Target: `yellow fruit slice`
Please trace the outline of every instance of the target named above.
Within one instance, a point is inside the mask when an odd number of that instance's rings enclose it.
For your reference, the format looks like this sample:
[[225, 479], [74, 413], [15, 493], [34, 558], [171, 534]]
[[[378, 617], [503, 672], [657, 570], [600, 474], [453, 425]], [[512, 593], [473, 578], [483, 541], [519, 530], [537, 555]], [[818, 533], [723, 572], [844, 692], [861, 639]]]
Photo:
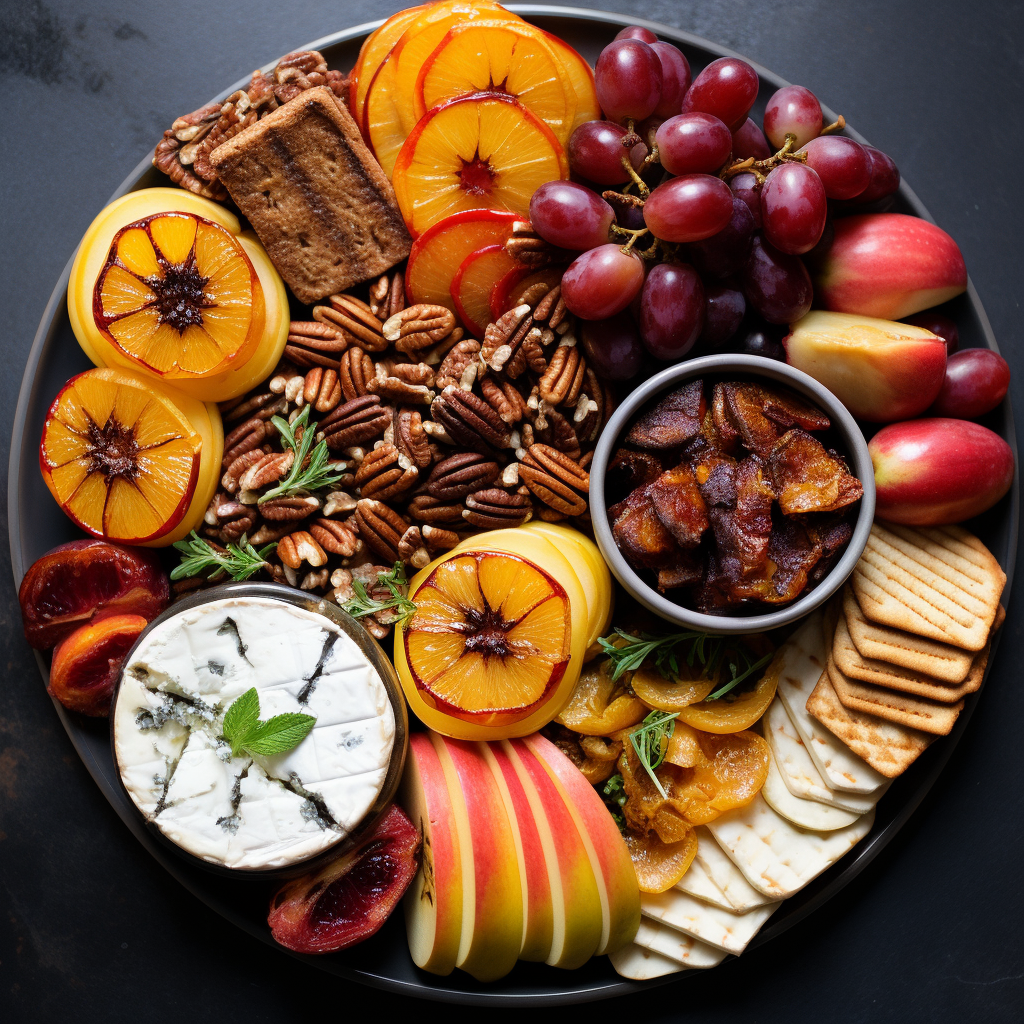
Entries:
[[411, 232], [416, 235], [448, 216], [463, 210], [484, 209], [509, 210], [526, 217], [534, 190], [547, 181], [569, 177], [565, 151], [548, 126], [509, 95], [482, 93], [459, 97], [431, 110], [418, 123], [401, 148], [393, 172], [393, 183], [400, 208]]
[[45, 482], [64, 511], [86, 532], [107, 539], [129, 543], [167, 544], [195, 526], [210, 500], [220, 466], [222, 435], [215, 431], [209, 410], [200, 403], [170, 389], [159, 389], [138, 375], [118, 369], [94, 369], [78, 375], [64, 386], [46, 415], [40, 448], [40, 464]]
[[597, 96], [594, 72], [586, 61], [575, 49], [555, 35], [542, 30], [543, 36], [561, 60], [574, 89], [576, 100], [576, 111], [572, 129], [585, 122], [602, 118]]
[[576, 93], [564, 65], [538, 29], [526, 24], [493, 22], [488, 20], [459, 24], [450, 29], [420, 69], [413, 95], [417, 120], [433, 107], [466, 93], [488, 91], [505, 93], [512, 96], [550, 127], [563, 146], [568, 144], [576, 113]]
[[396, 82], [396, 68], [395, 51], [391, 50], [375, 73], [366, 95], [364, 110], [364, 132], [382, 169], [388, 177], [392, 176], [395, 163], [408, 134], [404, 129], [398, 111], [398, 100], [399, 94]]
[[631, 831], [627, 833], [625, 839], [636, 874], [640, 891], [647, 893], [665, 892], [682, 879], [694, 859], [698, 844], [695, 830], [690, 829], [682, 840], [670, 843], [663, 842], [653, 831], [643, 834]]

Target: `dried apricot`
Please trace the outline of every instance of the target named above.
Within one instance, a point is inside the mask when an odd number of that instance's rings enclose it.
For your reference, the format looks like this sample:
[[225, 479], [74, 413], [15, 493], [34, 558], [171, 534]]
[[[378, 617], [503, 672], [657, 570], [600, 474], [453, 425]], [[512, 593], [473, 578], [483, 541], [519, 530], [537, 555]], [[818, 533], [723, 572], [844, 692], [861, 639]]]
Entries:
[[631, 832], [626, 835], [626, 844], [632, 860], [641, 892], [660, 893], [672, 888], [684, 876], [695, 856], [697, 848], [696, 832], [691, 828], [682, 840], [666, 844], [652, 832], [641, 834]]
[[629, 693], [624, 679], [612, 682], [612, 666], [609, 659], [604, 658], [597, 662], [591, 662], [584, 670], [566, 706], [555, 720], [576, 732], [591, 736], [606, 736], [637, 723], [647, 714], [648, 709], [641, 700]]
[[688, 706], [705, 699], [715, 687], [718, 678], [704, 676], [700, 667], [689, 668], [685, 663], [681, 666], [683, 673], [669, 680], [654, 667], [642, 667], [633, 674], [631, 685], [638, 698], [651, 708], [671, 712], [679, 711]]
[[737, 733], [750, 727], [761, 718], [775, 696], [782, 662], [776, 658], [766, 669], [760, 679], [751, 687], [734, 689], [717, 700], [704, 700], [680, 708], [678, 721], [708, 733], [721, 734]]

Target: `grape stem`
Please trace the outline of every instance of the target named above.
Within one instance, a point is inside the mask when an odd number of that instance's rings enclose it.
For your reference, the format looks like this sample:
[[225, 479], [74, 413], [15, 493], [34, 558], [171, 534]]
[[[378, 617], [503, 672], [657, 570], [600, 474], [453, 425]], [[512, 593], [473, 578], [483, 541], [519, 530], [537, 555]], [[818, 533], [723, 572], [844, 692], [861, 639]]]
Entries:
[[824, 135], [843, 130], [845, 128], [846, 124], [844, 116], [840, 114], [836, 121], [822, 128], [820, 134]]
[[[806, 162], [807, 154], [803, 152], [791, 152], [798, 139], [791, 133], [787, 133], [783, 147], [771, 156], [763, 160], [756, 160], [750, 157], [726, 165], [719, 173], [720, 178], [727, 181], [738, 174], [747, 171], [753, 173], [759, 185], [763, 184], [768, 172], [784, 162]], [[840, 116], [839, 120], [832, 125], [828, 126], [828, 130], [838, 130], [845, 125], [845, 120]]]
[[[621, 162], [632, 183], [636, 185], [641, 199], [645, 200], [650, 194], [649, 188], [634, 168], [630, 160], [629, 153], [632, 147], [645, 141], [635, 132], [633, 119], [628, 119], [626, 126], [626, 134], [621, 140], [624, 150], [621, 156]], [[646, 167], [649, 161], [650, 153], [642, 166]]]
[[[650, 232], [647, 228], [631, 230], [613, 224], [610, 229], [614, 234], [619, 235], [624, 237], [628, 236], [628, 242], [620, 249], [624, 254], [628, 254], [636, 242], [638, 238]], [[646, 254], [640, 253], [641, 257]]]

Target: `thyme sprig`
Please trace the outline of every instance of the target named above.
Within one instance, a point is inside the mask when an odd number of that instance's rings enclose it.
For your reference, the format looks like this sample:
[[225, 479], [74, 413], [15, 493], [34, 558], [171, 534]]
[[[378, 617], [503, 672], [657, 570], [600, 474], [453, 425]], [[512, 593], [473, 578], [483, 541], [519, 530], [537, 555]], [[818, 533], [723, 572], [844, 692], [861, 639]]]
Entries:
[[[258, 505], [277, 497], [291, 496], [299, 492], [311, 492], [324, 489], [339, 482], [343, 478], [330, 463], [330, 452], [324, 439], [309, 453], [315, 439], [317, 422], [309, 423], [310, 405], [306, 405], [292, 424], [280, 416], [274, 416], [271, 421], [279, 431], [283, 447], [294, 452], [294, 460], [288, 474], [280, 484], [260, 496], [258, 500]], [[299, 427], [303, 428], [301, 438], [296, 439]]]
[[653, 711], [644, 718], [640, 726], [629, 734], [630, 741], [636, 754], [660, 793], [663, 799], [667, 799], [667, 794], [655, 771], [663, 762], [673, 733], [678, 712], [668, 713], [661, 711]]
[[384, 600], [378, 600], [370, 596], [361, 580], [354, 580], [352, 584], [354, 597], [339, 606], [354, 618], [359, 618], [385, 611], [396, 612], [395, 620], [403, 626], [415, 613], [418, 607], [407, 596], [408, 583], [402, 561], [397, 561], [392, 569], [378, 573], [378, 582], [387, 588], [391, 596]]
[[259, 550], [255, 549], [244, 533], [237, 543], [227, 543], [225, 552], [219, 552], [193, 530], [189, 536], [174, 543], [174, 548], [182, 553], [181, 563], [170, 572], [171, 580], [194, 577], [212, 570], [207, 578], [211, 579], [222, 571], [238, 582], [246, 580], [268, 564], [266, 557], [276, 546], [276, 542], [271, 543]]

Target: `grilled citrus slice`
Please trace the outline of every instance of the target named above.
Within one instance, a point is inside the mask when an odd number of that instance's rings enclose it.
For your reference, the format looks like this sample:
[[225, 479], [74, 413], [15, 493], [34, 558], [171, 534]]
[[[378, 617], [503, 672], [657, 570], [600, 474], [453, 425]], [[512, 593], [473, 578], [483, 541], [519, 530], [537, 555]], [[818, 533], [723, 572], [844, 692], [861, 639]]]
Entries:
[[563, 148], [548, 126], [508, 94], [478, 93], [457, 98], [430, 110], [416, 125], [397, 156], [392, 179], [400, 209], [411, 232], [416, 236], [449, 215], [465, 210], [486, 208], [511, 211], [526, 217], [534, 190], [547, 181], [568, 177], [568, 166]]
[[493, 22], [488, 20], [453, 25], [420, 69], [413, 92], [416, 116], [421, 117], [431, 108], [461, 95], [486, 91], [508, 93], [545, 122], [562, 144], [566, 145], [573, 126], [577, 106], [575, 90], [564, 65], [538, 29], [526, 24]]
[[601, 111], [597, 96], [594, 72], [584, 58], [572, 47], [554, 34], [541, 30], [542, 35], [562, 62], [575, 93], [576, 101], [576, 110], [572, 130], [587, 121], [601, 119]]
[[451, 282], [450, 293], [457, 314], [465, 327], [474, 337], [482, 339], [487, 325], [491, 322], [490, 309], [490, 295], [497, 281], [520, 264], [506, 252], [503, 244], [497, 243], [479, 249], [467, 256], [460, 266]]
[[162, 546], [182, 537], [198, 523], [210, 501], [217, 482], [223, 440], [215, 407], [216, 426], [207, 407], [186, 395], [161, 387], [127, 370], [105, 368], [86, 371], [71, 379], [58, 394], [45, 419], [40, 448], [40, 465], [45, 482], [64, 511], [87, 533], [114, 541]]

